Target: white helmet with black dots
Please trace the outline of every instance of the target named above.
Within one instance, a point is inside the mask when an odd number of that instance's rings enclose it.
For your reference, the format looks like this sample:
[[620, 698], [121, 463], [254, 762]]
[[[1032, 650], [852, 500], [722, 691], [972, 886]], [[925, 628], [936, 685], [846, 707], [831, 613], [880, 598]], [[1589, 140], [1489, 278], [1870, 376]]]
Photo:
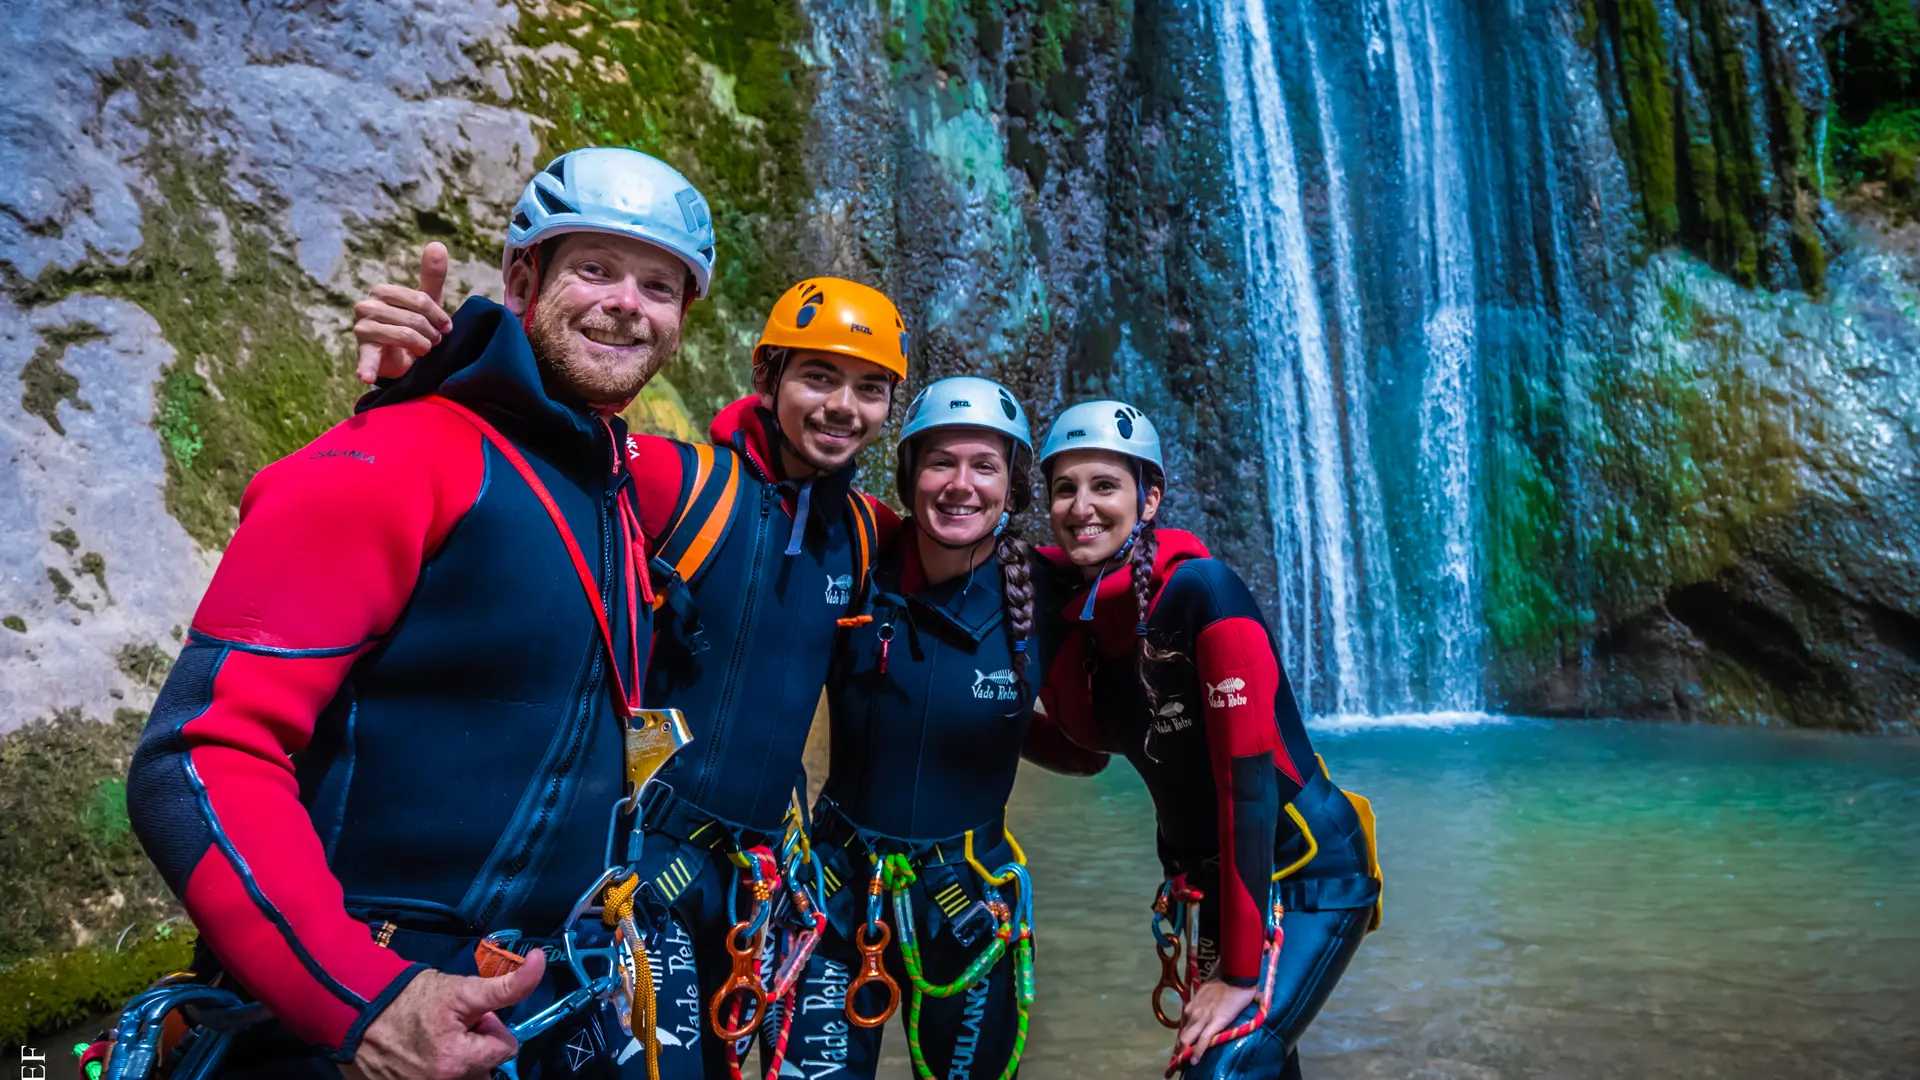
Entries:
[[634, 237], [664, 249], [685, 263], [693, 280], [695, 297], [707, 296], [715, 259], [715, 238], [710, 209], [703, 195], [679, 172], [659, 159], [634, 150], [612, 147], [590, 147], [562, 154], [530, 180], [514, 209], [503, 253], [503, 277], [520, 255], [546, 239], [574, 232], [595, 232]]
[[968, 427], [988, 430], [1008, 437], [1012, 443], [1012, 459], [1009, 463], [1014, 482], [1009, 492], [1013, 512], [1022, 511], [1031, 500], [1031, 488], [1024, 480], [1030, 469], [1032, 453], [1031, 430], [1024, 410], [1009, 389], [990, 379], [962, 376], [942, 379], [926, 386], [909, 405], [898, 444], [896, 490], [903, 505], [911, 505], [913, 457], [909, 444], [915, 437], [938, 428]]
[[1161, 440], [1154, 425], [1144, 413], [1127, 403], [1111, 400], [1100, 400], [1075, 405], [1062, 412], [1050, 428], [1040, 451], [1039, 464], [1043, 471], [1050, 460], [1062, 453], [1075, 450], [1105, 450], [1131, 457], [1151, 467], [1158, 475], [1165, 476]]

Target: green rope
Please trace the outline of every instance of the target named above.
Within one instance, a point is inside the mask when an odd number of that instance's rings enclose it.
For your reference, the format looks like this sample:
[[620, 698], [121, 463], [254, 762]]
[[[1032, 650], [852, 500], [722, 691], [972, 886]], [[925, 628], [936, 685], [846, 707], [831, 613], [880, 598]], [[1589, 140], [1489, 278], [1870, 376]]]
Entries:
[[1016, 1036], [1009, 1059], [998, 1080], [1011, 1080], [1018, 1071], [1029, 1029], [1029, 1010], [1035, 998], [1031, 927], [1015, 927], [1011, 917], [1000, 923], [989, 946], [977, 955], [958, 979], [936, 986], [925, 978], [907, 889], [917, 878], [909, 860], [898, 854], [885, 856], [883, 864], [885, 884], [892, 897], [898, 942], [913, 991], [907, 1003], [906, 1024], [911, 1061], [919, 1080], [939, 1080], [926, 1063], [921, 1044], [919, 1026], [920, 1010], [925, 997], [947, 998], [962, 993], [986, 978], [995, 964], [1007, 954], [1009, 939], [1013, 939], [1017, 1016]]

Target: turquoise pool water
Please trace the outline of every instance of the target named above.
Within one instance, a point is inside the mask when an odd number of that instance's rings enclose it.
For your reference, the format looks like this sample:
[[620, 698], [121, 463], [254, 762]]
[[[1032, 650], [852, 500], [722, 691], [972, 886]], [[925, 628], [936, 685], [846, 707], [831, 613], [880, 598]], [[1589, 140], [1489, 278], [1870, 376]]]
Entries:
[[[1619, 723], [1504, 720], [1449, 726], [1347, 724], [1315, 731], [1336, 780], [1374, 800], [1386, 879], [1387, 916], [1302, 1045], [1310, 1078], [1920, 1077], [1920, 743], [1754, 730]], [[1026, 771], [1009, 817], [1039, 881], [1039, 995], [1024, 1078], [1048, 1080], [1100, 1075], [1158, 1077], [1169, 1041], [1146, 1008], [1157, 969], [1148, 944], [1145, 912], [1157, 879], [1150, 807], [1142, 787], [1123, 762], [1091, 781]], [[891, 1076], [907, 1076], [903, 1039], [890, 1038]]]

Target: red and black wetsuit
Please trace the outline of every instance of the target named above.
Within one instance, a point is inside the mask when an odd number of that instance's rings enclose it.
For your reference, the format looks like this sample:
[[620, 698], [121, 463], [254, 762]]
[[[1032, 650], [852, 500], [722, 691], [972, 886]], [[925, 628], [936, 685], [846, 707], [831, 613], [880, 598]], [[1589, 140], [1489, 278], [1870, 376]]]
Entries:
[[[1135, 662], [1139, 615], [1130, 575], [1123, 568], [1102, 579], [1091, 623], [1079, 623], [1087, 588], [1050, 616], [1070, 623], [1040, 694], [1048, 715], [1034, 722], [1027, 755], [1041, 765], [1083, 772], [1100, 767], [1100, 754], [1123, 753], [1145, 780], [1156, 809], [1159, 854], [1167, 877], [1182, 875], [1205, 894], [1201, 919], [1202, 952], [1218, 947], [1214, 976], [1237, 986], [1253, 986], [1260, 979], [1268, 913], [1274, 896], [1284, 902], [1286, 935], [1269, 1029], [1280, 1033], [1284, 1057], [1357, 948], [1378, 895], [1360, 822], [1351, 805], [1320, 768], [1264, 619], [1243, 580], [1187, 532], [1159, 528], [1146, 637], [1161, 658], [1145, 666], [1154, 693], [1143, 687]], [[1225, 1046], [1202, 1061], [1195, 1075], [1274, 1075], [1283, 1061], [1236, 1060]], [[1272, 875], [1301, 859], [1310, 843], [1283, 808], [1292, 803], [1318, 846], [1314, 858], [1276, 884]], [[1066, 572], [1076, 572], [1057, 549], [1040, 550]]]
[[474, 938], [505, 927], [550, 935], [605, 864], [609, 808], [622, 794], [623, 748], [615, 686], [635, 687], [651, 628], [650, 606], [629, 585], [646, 562], [635, 531], [621, 529], [624, 426], [548, 395], [519, 323], [500, 306], [474, 298], [425, 368], [458, 368], [435, 388], [488, 421], [523, 455], [575, 536], [614, 638], [609, 651], [573, 559], [533, 487], [471, 421], [422, 395], [424, 377], [371, 396], [366, 409], [258, 474], [242, 499], [240, 520], [132, 760], [128, 813], [147, 851], [187, 909], [227, 979], [260, 998], [290, 1033], [266, 1075], [301, 1075], [301, 1056], [349, 1060], [369, 1022], [426, 966], [470, 974]]

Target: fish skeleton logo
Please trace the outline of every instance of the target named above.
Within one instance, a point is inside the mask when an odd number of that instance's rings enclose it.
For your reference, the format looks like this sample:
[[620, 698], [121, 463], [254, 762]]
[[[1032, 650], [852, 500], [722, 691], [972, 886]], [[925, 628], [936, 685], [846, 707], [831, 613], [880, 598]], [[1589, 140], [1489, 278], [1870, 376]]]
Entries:
[[854, 577], [850, 574], [844, 574], [836, 577], [830, 575], [827, 580], [825, 599], [827, 603], [838, 605], [847, 604], [850, 600]]
[[1207, 683], [1207, 705], [1216, 708], [1228, 708], [1246, 705], [1249, 699], [1239, 692], [1247, 686], [1245, 680], [1238, 677], [1230, 677], [1216, 685]]
[[1156, 717], [1151, 726], [1156, 733], [1166, 734], [1185, 729], [1191, 726], [1193, 720], [1185, 715], [1186, 710], [1184, 703], [1176, 700], [1168, 702], [1157, 710]]
[[991, 673], [985, 673], [976, 669], [976, 677], [971, 691], [976, 699], [1010, 701], [1017, 697], [1017, 676], [1009, 669], [1004, 669]]

